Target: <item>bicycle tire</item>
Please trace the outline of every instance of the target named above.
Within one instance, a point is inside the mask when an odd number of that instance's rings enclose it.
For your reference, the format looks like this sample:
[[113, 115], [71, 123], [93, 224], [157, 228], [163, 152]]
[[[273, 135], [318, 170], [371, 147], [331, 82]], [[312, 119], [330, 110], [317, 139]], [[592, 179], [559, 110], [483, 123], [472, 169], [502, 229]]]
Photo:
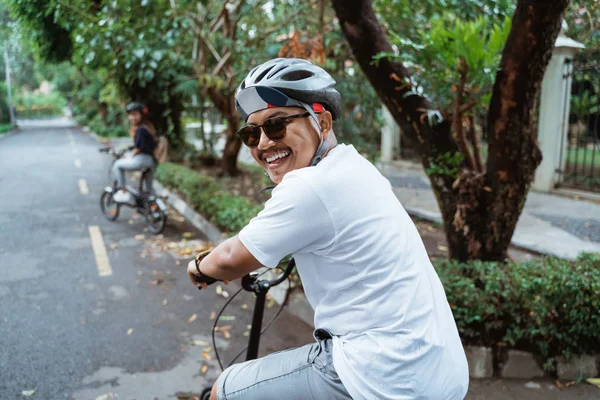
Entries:
[[[110, 221], [114, 221], [118, 218], [120, 210], [120, 205], [112, 200], [113, 192], [109, 192], [105, 191], [102, 195], [100, 201], [101, 210], [106, 218]], [[113, 212], [107, 208], [107, 205], [111, 205], [109, 204], [114, 204], [116, 208], [115, 208]]]
[[160, 234], [164, 229], [167, 223], [167, 216], [158, 205], [156, 202], [151, 200], [145, 202], [145, 206], [144, 215], [146, 220], [146, 224], [149, 232], [156, 235]]

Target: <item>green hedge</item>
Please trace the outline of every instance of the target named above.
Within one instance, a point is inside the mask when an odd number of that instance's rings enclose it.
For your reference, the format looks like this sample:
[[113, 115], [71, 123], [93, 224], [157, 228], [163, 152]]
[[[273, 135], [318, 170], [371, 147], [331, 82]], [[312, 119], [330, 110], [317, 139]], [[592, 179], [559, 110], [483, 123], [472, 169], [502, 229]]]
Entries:
[[461, 336], [466, 343], [490, 346], [507, 346], [535, 352], [542, 355], [548, 360], [546, 367], [550, 368], [553, 357], [560, 355], [600, 354], [600, 254], [582, 254], [577, 261], [567, 261], [555, 258], [544, 258], [538, 261], [521, 264], [500, 264], [475, 261], [464, 264], [451, 261], [437, 261], [436, 268], [443, 284]]
[[219, 228], [228, 232], [239, 232], [262, 208], [245, 197], [231, 195], [227, 193], [217, 179], [198, 173], [180, 165], [171, 163], [164, 163], [159, 166], [156, 175], [157, 180], [167, 188], [176, 190], [183, 198], [187, 202]]
[[17, 126], [9, 124], [4, 124], [0, 123], [0, 134], [2, 134], [8, 132], [12, 130]]

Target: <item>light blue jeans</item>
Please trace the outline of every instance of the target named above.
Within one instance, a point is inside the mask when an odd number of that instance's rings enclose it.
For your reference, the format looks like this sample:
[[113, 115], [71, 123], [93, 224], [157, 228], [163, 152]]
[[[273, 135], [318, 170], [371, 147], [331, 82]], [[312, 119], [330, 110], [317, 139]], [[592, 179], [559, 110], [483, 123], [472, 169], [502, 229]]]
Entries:
[[126, 183], [125, 176], [125, 171], [134, 171], [147, 169], [149, 170], [145, 177], [145, 190], [151, 193], [154, 193], [153, 188], [153, 177], [155, 166], [154, 158], [150, 155], [146, 154], [139, 154], [131, 158], [122, 158], [116, 161], [113, 166], [113, 174], [117, 182], [117, 188], [125, 188]]
[[328, 332], [318, 328], [314, 334], [317, 342], [298, 348], [275, 353], [259, 359], [231, 366], [222, 373], [217, 381], [217, 400], [223, 400], [334, 400], [351, 400], [350, 396], [343, 385], [333, 365], [332, 354], [332, 341]]

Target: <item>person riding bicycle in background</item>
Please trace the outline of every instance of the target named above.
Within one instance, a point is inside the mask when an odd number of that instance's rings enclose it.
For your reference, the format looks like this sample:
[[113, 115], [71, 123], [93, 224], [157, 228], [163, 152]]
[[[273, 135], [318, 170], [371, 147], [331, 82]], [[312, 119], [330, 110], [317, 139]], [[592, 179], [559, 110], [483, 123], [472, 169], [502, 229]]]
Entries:
[[126, 110], [130, 124], [130, 135], [133, 141], [134, 148], [131, 158], [121, 158], [114, 163], [113, 169], [113, 173], [117, 181], [117, 186], [119, 190], [114, 194], [113, 198], [116, 202], [133, 204], [135, 200], [133, 195], [126, 190], [125, 171], [131, 171], [147, 169], [150, 171], [145, 175], [145, 190], [153, 194], [153, 172], [156, 166], [156, 161], [153, 154], [156, 147], [156, 130], [153, 124], [148, 118], [148, 108], [142, 103], [133, 102], [126, 105]]
[[208, 282], [212, 279], [233, 280], [261, 267], [275, 268], [281, 259], [290, 254], [294, 255], [307, 298], [314, 310], [315, 343], [232, 366], [222, 373], [213, 387], [211, 399], [225, 400], [280, 399], [463, 399], [468, 389], [468, 366], [457, 328], [442, 285], [432, 265], [416, 227], [394, 194], [388, 180], [351, 145], [338, 144], [331, 123], [341, 115], [340, 95], [334, 88], [335, 80], [321, 68], [301, 59], [274, 59], [252, 69], [236, 91], [236, 107], [247, 124], [238, 132], [258, 164], [266, 170], [276, 186], [262, 211], [237, 235], [223, 242], [197, 264], [193, 260], [187, 267], [192, 282]]

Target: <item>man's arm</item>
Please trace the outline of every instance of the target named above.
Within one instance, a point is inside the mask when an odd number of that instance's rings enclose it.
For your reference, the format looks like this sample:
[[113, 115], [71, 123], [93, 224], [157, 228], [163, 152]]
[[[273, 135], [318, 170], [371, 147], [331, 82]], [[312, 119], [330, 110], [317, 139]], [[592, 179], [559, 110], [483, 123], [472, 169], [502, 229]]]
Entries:
[[[201, 261], [199, 267], [201, 272], [205, 275], [220, 280], [228, 281], [240, 278], [253, 271], [264, 266], [247, 250], [237, 235], [220, 244], [207, 256]], [[188, 273], [192, 282], [196, 283], [191, 275], [197, 275], [197, 270], [193, 259], [188, 265]]]

